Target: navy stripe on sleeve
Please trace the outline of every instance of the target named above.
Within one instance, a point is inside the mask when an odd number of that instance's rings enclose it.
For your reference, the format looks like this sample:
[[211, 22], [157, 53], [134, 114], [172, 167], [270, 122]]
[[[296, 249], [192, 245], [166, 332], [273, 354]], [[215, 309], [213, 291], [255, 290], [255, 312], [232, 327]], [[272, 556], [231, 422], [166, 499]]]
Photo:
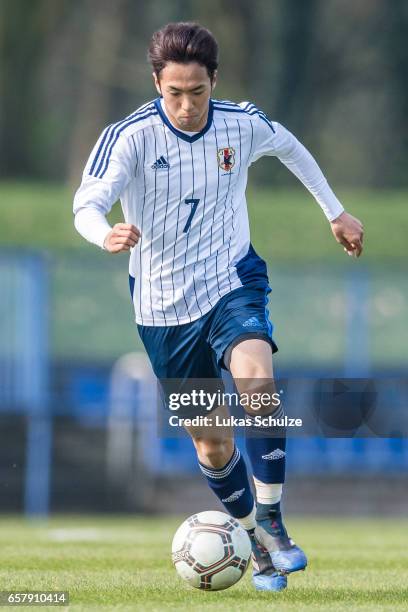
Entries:
[[[130, 121], [125, 124], [119, 129], [116, 132], [112, 131], [110, 138], [106, 146], [105, 153], [107, 153], [104, 165], [103, 163], [104, 157], [103, 155], [102, 158], [99, 167], [98, 165], [97, 177], [102, 179], [107, 170], [112, 152], [112, 151], [122, 131], [131, 125], [139, 122], [144, 120], [149, 117], [157, 114], [154, 110], [144, 115], [136, 118]], [[101, 171], [99, 170], [102, 165], [104, 166]]]
[[99, 162], [98, 166], [95, 171], [96, 157], [91, 168], [90, 174], [98, 178], [102, 178], [106, 172], [109, 164], [111, 153], [122, 131], [131, 125], [135, 124], [146, 119], [151, 116], [157, 114], [157, 110], [147, 110], [142, 114], [138, 114], [132, 119], [123, 121], [112, 125], [110, 131], [109, 136], [104, 144], [102, 153], [98, 150], [97, 154]]
[[111, 124], [106, 128], [97, 151], [94, 158], [89, 174], [93, 175], [95, 168], [102, 150], [103, 148], [105, 155], [105, 147], [107, 138], [112, 132], [115, 128], [120, 126], [124, 123], [138, 116], [143, 112], [149, 107], [152, 107], [152, 103], [148, 102], [133, 113], [122, 120], [116, 123]]

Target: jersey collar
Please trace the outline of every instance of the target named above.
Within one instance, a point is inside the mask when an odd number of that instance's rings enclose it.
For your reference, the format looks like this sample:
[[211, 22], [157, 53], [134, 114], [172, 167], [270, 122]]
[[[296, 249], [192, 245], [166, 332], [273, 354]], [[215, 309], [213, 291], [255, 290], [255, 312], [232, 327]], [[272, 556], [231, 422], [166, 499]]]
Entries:
[[184, 133], [173, 126], [165, 114], [163, 110], [161, 105], [160, 98], [154, 100], [155, 106], [162, 120], [173, 133], [179, 138], [185, 141], [190, 143], [194, 142], [204, 135], [208, 131], [211, 126], [213, 118], [213, 104], [211, 98], [209, 101], [209, 108], [207, 122], [203, 129], [195, 134], [191, 136]]

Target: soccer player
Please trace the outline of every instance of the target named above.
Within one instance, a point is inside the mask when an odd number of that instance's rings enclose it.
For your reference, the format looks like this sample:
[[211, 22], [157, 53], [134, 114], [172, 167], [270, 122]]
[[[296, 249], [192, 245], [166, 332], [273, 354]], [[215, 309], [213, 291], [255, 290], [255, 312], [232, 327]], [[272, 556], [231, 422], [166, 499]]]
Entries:
[[[312, 155], [285, 127], [270, 119], [252, 103], [213, 100], [218, 62], [217, 42], [209, 31], [195, 23], [172, 23], [153, 34], [148, 52], [158, 96], [124, 119], [105, 128], [91, 153], [74, 201], [75, 226], [82, 236], [110, 253], [130, 251], [129, 276], [137, 327], [158, 379], [220, 378], [221, 367], [230, 371], [240, 393], [251, 392], [254, 380], [269, 380], [273, 390], [272, 354], [277, 350], [266, 308], [269, 285], [265, 263], [251, 246], [245, 193], [249, 166], [262, 156], [275, 156], [289, 168], [311, 192], [330, 223], [331, 232], [349, 255], [361, 256], [363, 231], [361, 222], [347, 213], [332, 191]], [[286, 587], [288, 574], [306, 567], [306, 556], [288, 535], [279, 509], [285, 473], [285, 438], [247, 435], [246, 450], [251, 464], [256, 494], [256, 503], [250, 488], [245, 462], [231, 435], [203, 436], [198, 429], [189, 428], [197, 453], [199, 465], [209, 485], [231, 515], [239, 519], [251, 537], [253, 556], [253, 581], [256, 589], [276, 591]], [[119, 197], [126, 222], [110, 227], [105, 216]], [[263, 412], [278, 417], [283, 413], [280, 405]], [[223, 416], [226, 410], [222, 405], [215, 409]]]

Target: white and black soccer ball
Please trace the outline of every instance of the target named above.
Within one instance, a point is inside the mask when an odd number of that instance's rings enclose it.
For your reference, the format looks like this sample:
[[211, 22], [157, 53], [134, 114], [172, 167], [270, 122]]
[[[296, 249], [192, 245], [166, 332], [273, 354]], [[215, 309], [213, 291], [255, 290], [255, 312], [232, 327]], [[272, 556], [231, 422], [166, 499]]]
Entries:
[[241, 579], [247, 569], [251, 553], [251, 543], [246, 530], [241, 527], [237, 520], [225, 513], [217, 511], [205, 511], [191, 516], [181, 524], [174, 536], [172, 544], [172, 559], [179, 576], [195, 588], [206, 590], [220, 590], [228, 588]]

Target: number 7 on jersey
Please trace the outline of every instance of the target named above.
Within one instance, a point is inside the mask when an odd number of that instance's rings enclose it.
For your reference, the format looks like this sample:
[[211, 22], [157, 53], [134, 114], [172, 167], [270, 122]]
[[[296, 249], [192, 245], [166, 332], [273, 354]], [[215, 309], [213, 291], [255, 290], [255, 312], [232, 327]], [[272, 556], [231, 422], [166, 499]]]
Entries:
[[198, 204], [200, 200], [199, 199], [187, 198], [189, 199], [185, 199], [185, 204], [191, 204], [192, 206], [191, 211], [188, 218], [185, 226], [183, 230], [183, 233], [187, 233], [191, 225], [192, 220], [195, 213], [197, 209]]

